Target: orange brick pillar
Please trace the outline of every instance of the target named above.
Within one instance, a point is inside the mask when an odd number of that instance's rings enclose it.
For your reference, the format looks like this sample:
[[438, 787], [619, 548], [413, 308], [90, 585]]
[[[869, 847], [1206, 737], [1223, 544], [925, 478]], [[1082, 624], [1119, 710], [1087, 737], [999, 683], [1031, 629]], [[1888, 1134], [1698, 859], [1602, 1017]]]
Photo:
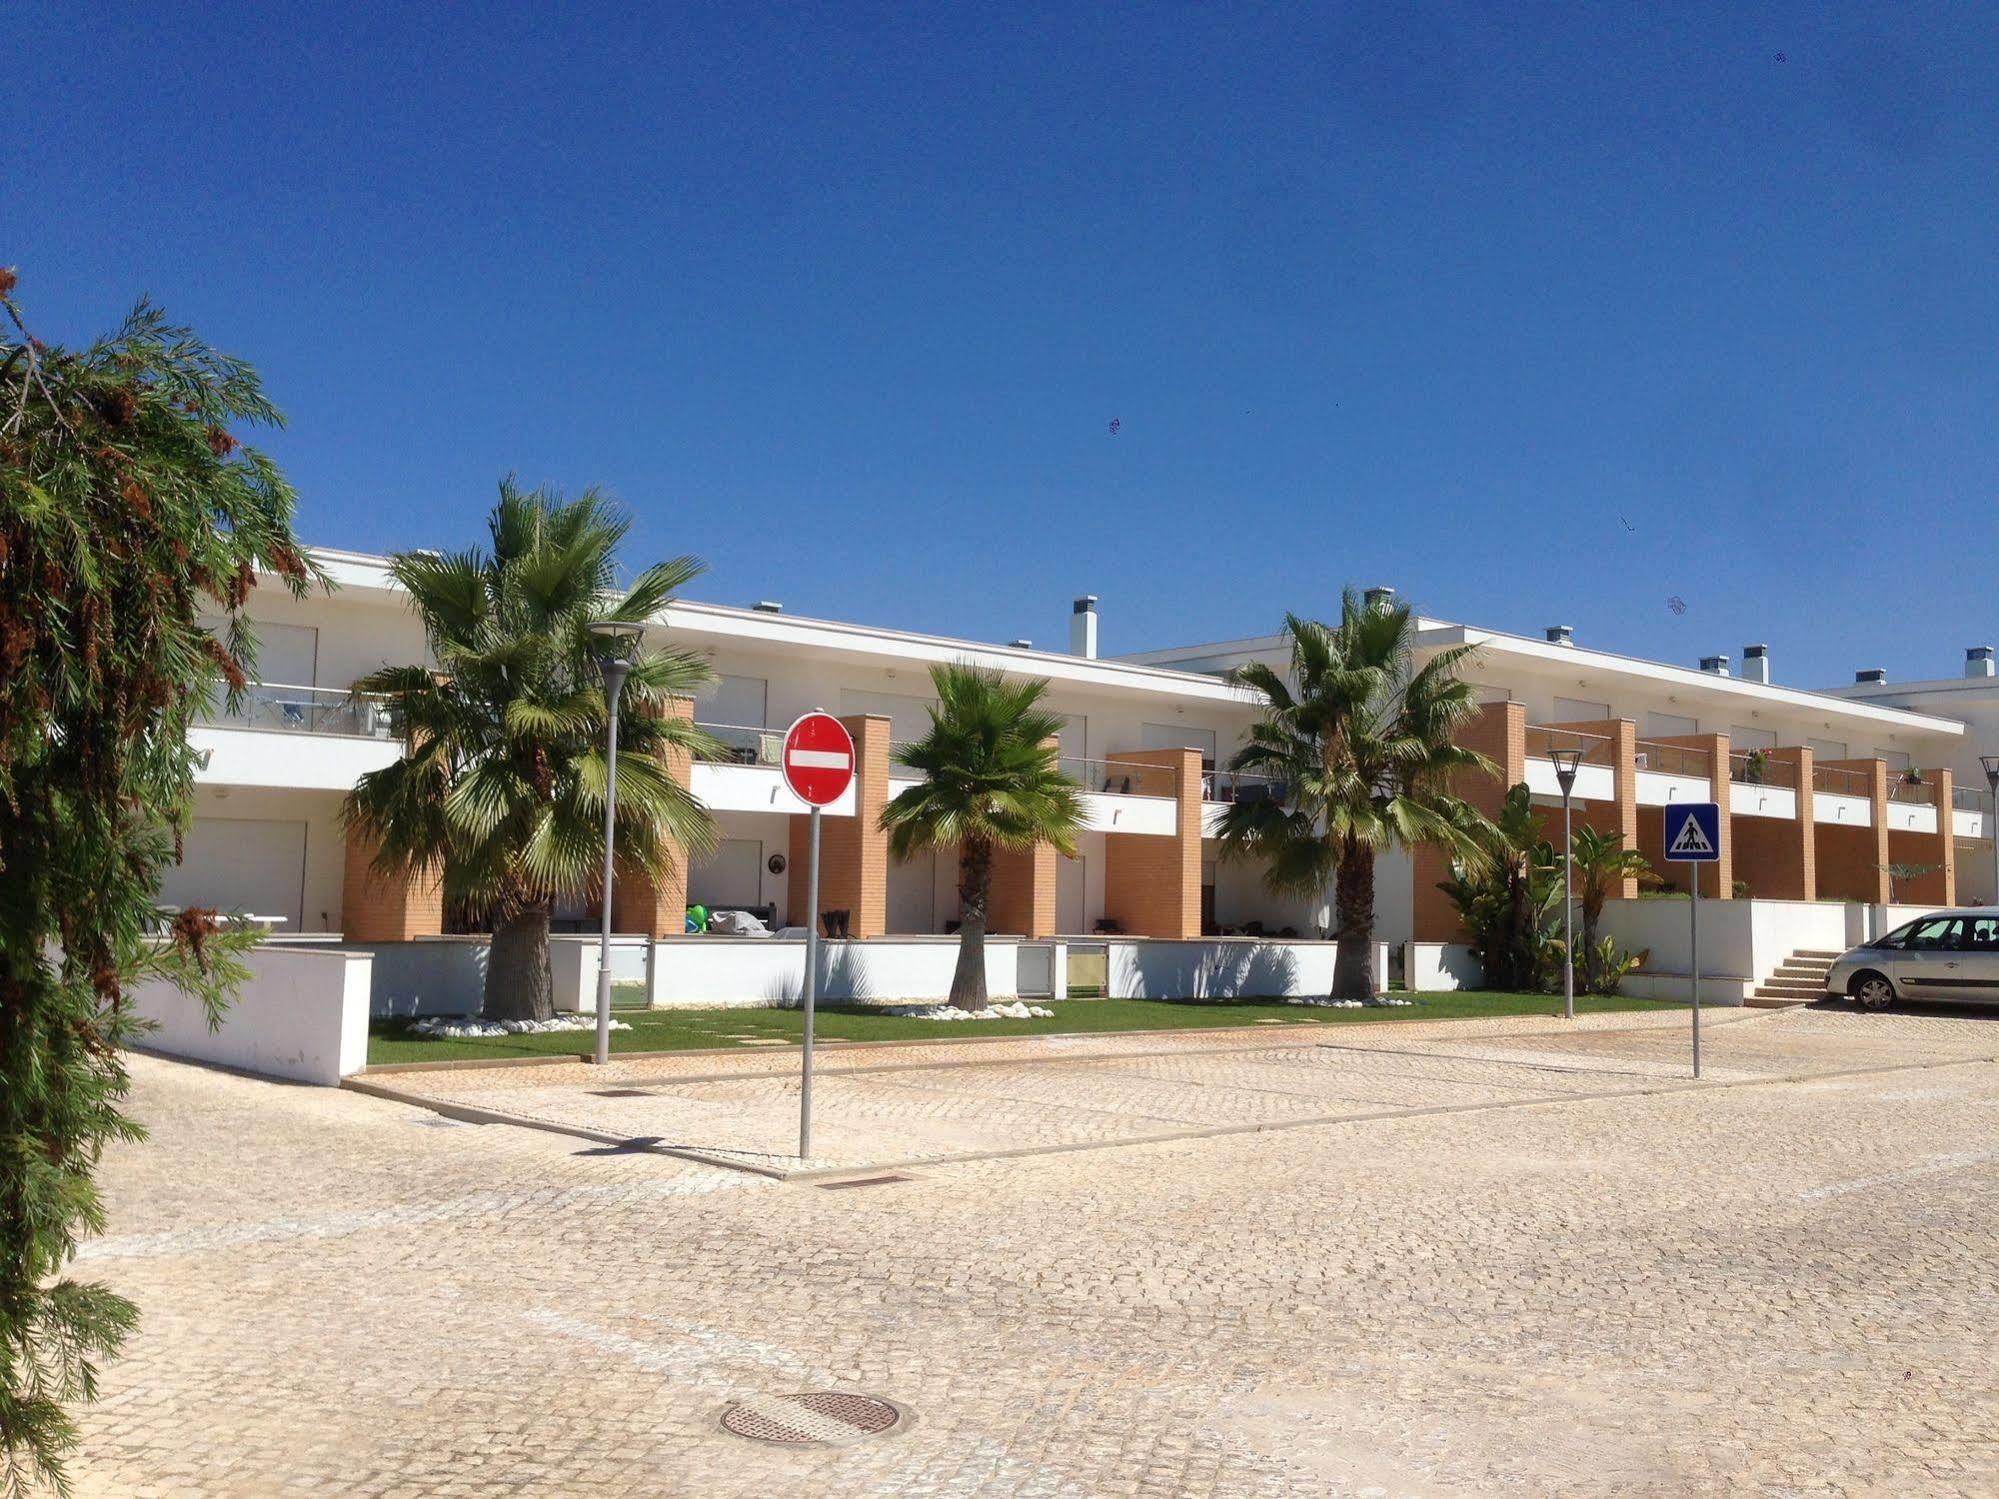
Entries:
[[401, 878], [382, 874], [372, 865], [379, 843], [359, 827], [346, 832], [342, 901], [341, 929], [344, 939], [354, 942], [396, 942], [440, 934], [444, 926], [440, 871], [421, 869]]
[[[1457, 732], [1456, 743], [1484, 754], [1498, 767], [1498, 778], [1481, 773], [1462, 773], [1452, 778], [1451, 792], [1489, 817], [1497, 816], [1509, 788], [1525, 780], [1526, 711], [1523, 705], [1512, 701], [1487, 704]], [[1460, 943], [1468, 938], [1448, 898], [1436, 887], [1450, 876], [1450, 859], [1442, 848], [1425, 843], [1413, 850], [1412, 863], [1414, 883], [1412, 933], [1417, 941]]]
[[1881, 905], [1890, 902], [1890, 879], [1886, 866], [1891, 862], [1887, 795], [1888, 771], [1884, 760], [1876, 758], [1818, 761], [1818, 770], [1857, 772], [1864, 782], [1859, 788], [1848, 786], [1845, 777], [1823, 788], [1830, 792], [1866, 795], [1870, 803], [1870, 824], [1862, 828], [1831, 821], [1820, 823], [1815, 831], [1818, 890], [1823, 897]]
[[1053, 846], [1042, 841], [1028, 850], [1000, 849], [995, 851], [988, 909], [988, 929], [990, 933], [1041, 938], [1055, 935], [1057, 878], [1059, 856]]
[[[613, 926], [616, 931], [656, 937], [681, 934], [684, 929], [687, 904], [688, 862], [685, 851], [675, 840], [667, 849], [669, 867], [656, 878], [635, 870], [617, 869], [613, 893]], [[661, 755], [664, 764], [673, 781], [684, 789], [691, 786], [692, 757], [685, 750], [669, 746]], [[664, 715], [691, 721], [694, 707], [692, 699], [672, 698], [661, 708]]]
[[1711, 800], [1719, 805], [1720, 858], [1710, 865], [1671, 863], [1664, 860], [1664, 808], [1647, 809], [1649, 829], [1641, 825], [1641, 848], [1656, 873], [1672, 888], [1691, 891], [1690, 871], [1699, 871], [1702, 899], [1733, 899], [1734, 867], [1733, 858], [1734, 832], [1730, 801], [1731, 769], [1729, 736], [1725, 734], [1698, 734], [1653, 738], [1649, 743], [1695, 751], [1707, 757]]
[[822, 814], [819, 911], [807, 912], [806, 892], [809, 856], [809, 814], [796, 814], [791, 817], [788, 887], [789, 922], [799, 925], [817, 922], [821, 913], [831, 910], [849, 911], [848, 932], [853, 939], [884, 936], [887, 918], [888, 839], [878, 822], [888, 799], [888, 778], [891, 723], [884, 715], [854, 715], [840, 718], [854, 740], [856, 751], [855, 808], [852, 818]]
[[1126, 934], [1195, 939], [1201, 935], [1202, 840], [1201, 753], [1196, 749], [1158, 749], [1121, 752], [1112, 757], [1118, 765], [1138, 768], [1133, 775], [1133, 794], [1173, 798], [1175, 831], [1166, 836], [1105, 832], [1104, 914]]
[[[1796, 787], [1794, 819], [1746, 814], [1732, 824], [1732, 858], [1736, 876], [1742, 880], [1752, 898], [1812, 901], [1818, 894], [1814, 799], [1815, 759], [1809, 747], [1774, 747], [1765, 753], [1771, 768], [1765, 783], [1770, 792]], [[1752, 795], [1768, 794], [1751, 785], [1745, 789]]]
[[1890, 862], [1934, 866], [1932, 873], [1892, 883], [1895, 898], [1904, 903], [1949, 906], [1956, 903], [1955, 841], [1951, 802], [1954, 782], [1952, 772], [1946, 769], [1923, 770], [1923, 782], [1935, 799], [1938, 826], [1933, 834], [1915, 830], [1891, 830], [1889, 836]]

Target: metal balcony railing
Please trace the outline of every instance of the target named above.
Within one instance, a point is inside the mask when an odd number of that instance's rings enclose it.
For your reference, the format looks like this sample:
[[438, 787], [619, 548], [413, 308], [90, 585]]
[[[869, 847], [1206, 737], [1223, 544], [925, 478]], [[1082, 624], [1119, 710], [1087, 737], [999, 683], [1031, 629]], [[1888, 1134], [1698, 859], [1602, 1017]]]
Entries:
[[1525, 755], [1530, 758], [1548, 759], [1552, 751], [1580, 751], [1583, 763], [1596, 765], [1615, 766], [1615, 741], [1611, 737], [1582, 731], [1530, 725], [1525, 730]]
[[1637, 770], [1654, 773], [1711, 779], [1711, 758], [1707, 750], [1695, 747], [1667, 744], [1641, 739], [1635, 745]]
[[1730, 779], [1737, 784], [1770, 786], [1796, 790], [1798, 781], [1798, 767], [1794, 761], [1765, 758], [1759, 762], [1754, 752], [1730, 752]]
[[216, 726], [274, 731], [387, 739], [392, 736], [390, 711], [386, 699], [334, 689], [254, 681], [245, 688], [233, 710], [220, 695], [212, 700], [203, 717]]
[[1954, 809], [1989, 814], [1993, 811], [1993, 799], [1989, 790], [1967, 785], [1953, 785], [1952, 804]]
[[1902, 804], [1935, 806], [1937, 797], [1937, 784], [1931, 780], [1911, 781], [1900, 775], [1891, 774], [1888, 786], [1888, 800]]

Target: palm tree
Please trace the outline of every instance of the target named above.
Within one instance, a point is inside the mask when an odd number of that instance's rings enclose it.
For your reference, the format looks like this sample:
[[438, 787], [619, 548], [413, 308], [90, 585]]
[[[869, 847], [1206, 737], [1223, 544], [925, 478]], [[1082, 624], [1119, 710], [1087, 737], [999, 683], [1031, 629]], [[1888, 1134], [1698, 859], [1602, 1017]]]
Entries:
[[[550, 491], [523, 492], [508, 479], [490, 518], [491, 551], [398, 553], [389, 568], [421, 617], [436, 666], [387, 666], [356, 683], [356, 692], [384, 695], [408, 750], [396, 764], [363, 776], [344, 804], [343, 821], [378, 840], [377, 869], [396, 878], [439, 869], [447, 908], [493, 927], [481, 1014], [495, 1020], [551, 1018], [552, 996], [547, 944], [553, 904], [562, 895], [596, 891], [601, 882], [607, 729], [604, 692], [588, 627], [593, 620], [649, 622], [702, 565], [688, 556], [650, 566], [622, 593], [613, 592], [614, 555], [630, 524], [593, 489], [571, 502]], [[711, 818], [663, 763], [669, 749], [706, 757], [717, 752], [709, 737], [664, 709], [669, 698], [689, 694], [712, 675], [704, 659], [677, 651], [640, 650], [620, 697], [616, 848], [622, 868], [654, 878], [715, 845]]]
[[1605, 901], [1612, 886], [1651, 873], [1651, 866], [1639, 850], [1624, 847], [1621, 833], [1600, 831], [1586, 825], [1574, 831], [1570, 853], [1582, 916], [1582, 937], [1579, 957], [1586, 986], [1596, 981], [1597, 933]]
[[1530, 992], [1541, 988], [1561, 943], [1555, 928], [1563, 892], [1554, 845], [1541, 836], [1541, 818], [1525, 782], [1510, 787], [1497, 817], [1489, 818], [1465, 805], [1457, 813], [1472, 845], [1454, 860], [1451, 878], [1439, 886], [1450, 899], [1472, 939], [1473, 953], [1480, 959], [1488, 988]]
[[1459, 675], [1472, 647], [1442, 649], [1419, 667], [1414, 664], [1414, 621], [1407, 605], [1368, 605], [1350, 589], [1343, 594], [1339, 627], [1287, 614], [1284, 629], [1290, 643], [1289, 676], [1263, 662], [1238, 668], [1231, 678], [1262, 698], [1263, 715], [1231, 762], [1232, 768], [1270, 777], [1282, 787], [1278, 796], [1238, 799], [1226, 809], [1218, 833], [1224, 856], [1261, 858], [1272, 890], [1314, 896], [1333, 886], [1337, 950], [1331, 996], [1374, 1001], [1378, 977], [1372, 973], [1376, 857], [1381, 850], [1432, 842], [1470, 856], [1476, 846], [1446, 785], [1454, 772], [1495, 770], [1488, 758], [1455, 743], [1452, 735], [1478, 711], [1470, 686]]
[[938, 702], [925, 737], [894, 750], [896, 762], [923, 775], [923, 780], [890, 800], [879, 817], [893, 857], [902, 861], [923, 850], [956, 846], [959, 851], [960, 946], [948, 1001], [960, 1009], [981, 1010], [988, 1004], [983, 950], [995, 851], [1050, 843], [1063, 856], [1073, 855], [1082, 820], [1079, 785], [1061, 772], [1056, 741], [1064, 720], [1039, 706], [1050, 684], [1044, 679], [1009, 682], [998, 672], [955, 664], [932, 667], [931, 679]]

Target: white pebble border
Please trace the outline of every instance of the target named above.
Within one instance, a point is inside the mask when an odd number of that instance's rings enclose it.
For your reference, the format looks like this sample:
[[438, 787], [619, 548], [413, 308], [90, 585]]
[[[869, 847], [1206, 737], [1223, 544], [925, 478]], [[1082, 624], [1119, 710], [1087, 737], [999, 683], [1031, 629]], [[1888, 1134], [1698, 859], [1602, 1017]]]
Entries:
[[[546, 1021], [490, 1021], [474, 1017], [428, 1017], [417, 1021], [410, 1027], [413, 1034], [434, 1038], [474, 1038], [516, 1034], [538, 1034], [558, 1032], [595, 1031], [595, 1016], [575, 1014], [559, 1016]], [[613, 1019], [610, 1024], [611, 1030], [630, 1030], [628, 1023]]]
[[947, 1004], [928, 1006], [906, 1006], [888, 1007], [884, 1013], [899, 1017], [946, 1021], [971, 1021], [1000, 1018], [1019, 1019], [1054, 1017], [1052, 1010], [1019, 1002], [1011, 1003], [997, 1002], [980, 1011], [967, 1011]]
[[1389, 996], [1383, 996], [1371, 1001], [1314, 997], [1290, 997], [1285, 1002], [1290, 1005], [1326, 1008], [1401, 1007], [1412, 1006], [1415, 1001]]

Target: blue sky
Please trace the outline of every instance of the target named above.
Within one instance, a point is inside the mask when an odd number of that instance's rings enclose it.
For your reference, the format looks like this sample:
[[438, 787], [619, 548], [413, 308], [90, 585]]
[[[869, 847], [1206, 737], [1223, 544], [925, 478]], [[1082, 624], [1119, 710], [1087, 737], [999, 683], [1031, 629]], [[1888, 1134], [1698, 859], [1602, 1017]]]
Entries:
[[299, 490], [307, 539], [373, 550], [474, 540], [498, 477], [613, 490], [636, 514], [631, 561], [691, 550], [711, 564], [694, 595], [971, 636], [1061, 644], [1073, 592], [1102, 594], [1107, 652], [1261, 631], [1286, 607], [1328, 612], [1341, 584], [1391, 583], [1429, 612], [1522, 631], [1571, 622], [1580, 642], [1680, 661], [1767, 640], [1780, 681], [1820, 686], [1877, 664], [1899, 677], [1955, 674], [1965, 645], [1999, 638], [1990, 585], [1999, 489], [1999, 34], [1987, 5], [909, 7], [56, 5], [16, 0], [0, 14], [0, 42], [37, 84], [0, 146], [0, 247], [42, 336], [74, 342], [109, 325], [141, 290], [260, 368], [291, 425], [267, 442]]

